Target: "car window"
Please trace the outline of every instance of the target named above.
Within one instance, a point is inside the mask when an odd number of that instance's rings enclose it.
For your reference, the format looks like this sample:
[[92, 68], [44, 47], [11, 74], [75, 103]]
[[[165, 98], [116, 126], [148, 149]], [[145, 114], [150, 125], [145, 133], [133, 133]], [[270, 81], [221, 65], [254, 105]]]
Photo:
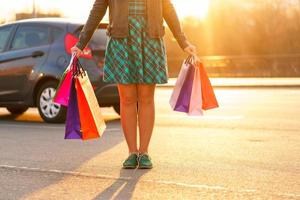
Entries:
[[[98, 28], [100, 29], [96, 29], [91, 38], [88, 45], [93, 49], [105, 49], [107, 44], [107, 38], [108, 38], [106, 34], [106, 29], [102, 29]], [[75, 36], [79, 37], [80, 31], [83, 29], [80, 29], [75, 32]]]
[[12, 26], [8, 26], [10, 27], [6, 27], [0, 28], [0, 52], [3, 52], [6, 44], [9, 38], [12, 28]]
[[15, 36], [12, 43], [11, 48], [11, 49], [15, 50], [17, 49], [21, 49], [44, 45], [49, 44], [49, 31], [47, 27], [37, 26], [22, 26], [18, 28]]
[[52, 29], [52, 33], [53, 41], [56, 41], [64, 32], [65, 31], [59, 28], [53, 27]]
[[102, 29], [97, 29], [94, 33], [89, 43], [90, 43], [90, 47], [91, 45], [93, 49], [105, 49], [107, 43], [107, 39], [106, 30]]

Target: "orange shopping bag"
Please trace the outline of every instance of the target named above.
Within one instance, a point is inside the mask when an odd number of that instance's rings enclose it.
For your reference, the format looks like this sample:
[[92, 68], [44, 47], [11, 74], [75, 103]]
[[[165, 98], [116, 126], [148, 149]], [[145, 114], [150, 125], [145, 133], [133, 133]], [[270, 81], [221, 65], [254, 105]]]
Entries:
[[83, 74], [77, 76], [76, 79], [76, 85], [79, 111], [82, 137], [83, 140], [91, 139], [100, 137], [103, 133], [106, 127], [104, 119], [101, 113], [100, 108], [93, 89], [87, 74], [86, 72], [83, 72]]
[[207, 110], [219, 107], [214, 91], [210, 81], [208, 77], [205, 69], [203, 65], [203, 63], [196, 63], [197, 67], [199, 67], [200, 73], [201, 84], [202, 96], [202, 108], [203, 110]]

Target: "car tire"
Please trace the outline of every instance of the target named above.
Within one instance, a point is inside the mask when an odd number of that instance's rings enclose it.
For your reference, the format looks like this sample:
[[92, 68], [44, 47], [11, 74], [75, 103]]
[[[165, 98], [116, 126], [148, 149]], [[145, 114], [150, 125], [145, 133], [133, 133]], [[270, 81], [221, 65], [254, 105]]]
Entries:
[[6, 108], [11, 114], [16, 115], [20, 115], [27, 111], [28, 109], [28, 107], [8, 107]]
[[114, 104], [113, 107], [116, 113], [119, 115], [121, 114], [120, 111], [120, 104]]
[[66, 115], [67, 111], [66, 107], [60, 105], [53, 102], [53, 98], [55, 94], [57, 85], [57, 81], [48, 81], [41, 86], [36, 96], [36, 101], [38, 110], [40, 115], [43, 119], [45, 122], [52, 123], [64, 123], [66, 119]]

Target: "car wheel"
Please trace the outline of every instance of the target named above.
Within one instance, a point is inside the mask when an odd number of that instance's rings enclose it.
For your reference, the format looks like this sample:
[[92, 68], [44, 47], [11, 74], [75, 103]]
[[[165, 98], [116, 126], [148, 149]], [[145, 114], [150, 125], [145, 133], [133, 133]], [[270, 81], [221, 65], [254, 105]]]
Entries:
[[118, 113], [120, 116], [120, 104], [116, 104], [114, 105], [113, 106], [113, 107], [116, 113]]
[[27, 111], [28, 109], [28, 107], [7, 107], [7, 109], [11, 114], [16, 115], [20, 115]]
[[65, 122], [67, 109], [64, 107], [60, 105], [53, 102], [53, 98], [54, 98], [56, 92], [57, 82], [55, 81], [51, 81], [44, 83], [40, 88], [38, 93], [36, 97], [37, 98], [36, 100], [38, 109], [41, 116], [45, 122], [54, 123], [61, 123]]

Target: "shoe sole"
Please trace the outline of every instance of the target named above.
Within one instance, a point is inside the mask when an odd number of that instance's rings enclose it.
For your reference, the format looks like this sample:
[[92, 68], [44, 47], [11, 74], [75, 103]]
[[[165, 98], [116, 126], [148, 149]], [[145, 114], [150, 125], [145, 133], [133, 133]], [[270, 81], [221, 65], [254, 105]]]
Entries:
[[121, 168], [126, 169], [135, 169], [137, 167], [132, 166], [128, 166], [124, 167], [124, 166]]
[[152, 166], [138, 166], [138, 169], [152, 169], [154, 167]]

